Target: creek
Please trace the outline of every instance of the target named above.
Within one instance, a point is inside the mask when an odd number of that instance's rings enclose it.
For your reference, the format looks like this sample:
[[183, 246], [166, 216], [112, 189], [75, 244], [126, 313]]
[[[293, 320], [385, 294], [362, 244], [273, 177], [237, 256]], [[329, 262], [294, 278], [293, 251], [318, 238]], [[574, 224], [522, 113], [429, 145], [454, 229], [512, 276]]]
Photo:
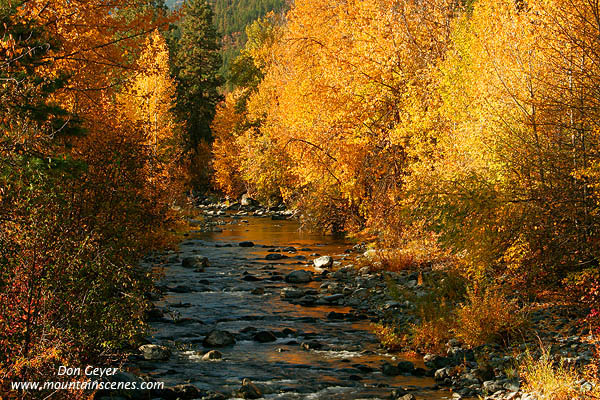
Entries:
[[[336, 261], [333, 269], [352, 263], [353, 257], [348, 251], [352, 244], [340, 238], [301, 231], [296, 220], [275, 220], [271, 218], [226, 212], [217, 218], [218, 228], [210, 232], [191, 229], [177, 251], [162, 266], [162, 278], [158, 284], [165, 294], [154, 303], [165, 315], [151, 323], [153, 331], [150, 342], [171, 347], [174, 354], [166, 361], [139, 361], [139, 371], [169, 386], [190, 383], [201, 389], [214, 391], [229, 395], [240, 387], [243, 377], [267, 388], [264, 397], [268, 399], [388, 399], [395, 388], [406, 388], [419, 399], [439, 399], [451, 397], [451, 393], [436, 390], [434, 379], [407, 375], [389, 376], [382, 374], [383, 362], [397, 363], [400, 359], [381, 348], [372, 330], [370, 317], [362, 311], [345, 306], [325, 304], [305, 306], [284, 301], [280, 295], [281, 289], [296, 286], [318, 295], [321, 283], [317, 273], [313, 282], [302, 284], [286, 283], [283, 278], [293, 270], [312, 270], [312, 260], [319, 255], [331, 255]], [[203, 339], [213, 328], [235, 334], [236, 344], [216, 349], [222, 353], [222, 360], [202, 361], [202, 354], [213, 349], [202, 346]], [[182, 266], [181, 259], [193, 255], [208, 257], [209, 265], [202, 273]], [[258, 331], [271, 331], [277, 340], [263, 343], [253, 339]], [[279, 260], [267, 260], [266, 255], [274, 253], [287, 257]], [[345, 319], [331, 318], [331, 311], [347, 315]], [[239, 242], [252, 241], [253, 247], [240, 247]], [[417, 360], [411, 360], [418, 366], [424, 366]]]

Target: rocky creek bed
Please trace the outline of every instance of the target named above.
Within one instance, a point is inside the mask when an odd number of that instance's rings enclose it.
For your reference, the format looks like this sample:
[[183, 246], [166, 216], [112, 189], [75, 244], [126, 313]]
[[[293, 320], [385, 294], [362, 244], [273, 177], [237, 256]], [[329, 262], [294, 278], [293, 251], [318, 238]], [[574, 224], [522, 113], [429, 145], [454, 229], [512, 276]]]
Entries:
[[[298, 224], [286, 210], [268, 210], [255, 206], [213, 204], [200, 207], [203, 218], [189, 221], [192, 227], [177, 251], [146, 257], [143, 266], [163, 271], [163, 277], [157, 285], [155, 307], [149, 316], [154, 333], [125, 366], [134, 373], [121, 373], [116, 379], [165, 382], [166, 388], [148, 393], [132, 391], [109, 394], [128, 398], [181, 399], [401, 399], [405, 400], [483, 397], [492, 399], [533, 400], [535, 395], [521, 392], [518, 376], [508, 373], [516, 364], [511, 350], [489, 345], [467, 350], [457, 340], [450, 340], [444, 356], [430, 354], [414, 359], [403, 359], [382, 349], [372, 331], [372, 323], [393, 319], [401, 323], [411, 323], [412, 315], [404, 312], [414, 306], [409, 301], [401, 302], [394, 299], [387, 288], [390, 279], [398, 286], [418, 296], [428, 289], [418, 284], [417, 273], [373, 273], [368, 267], [358, 268], [352, 264], [365, 249], [332, 237], [300, 232]], [[577, 331], [567, 332], [550, 325], [541, 335], [557, 355], [574, 364], [589, 362], [593, 349]], [[531, 317], [539, 322], [550, 316], [565, 314], [558, 321], [566, 330], [574, 316], [567, 311], [543, 309]], [[581, 381], [582, 387], [592, 383]]]

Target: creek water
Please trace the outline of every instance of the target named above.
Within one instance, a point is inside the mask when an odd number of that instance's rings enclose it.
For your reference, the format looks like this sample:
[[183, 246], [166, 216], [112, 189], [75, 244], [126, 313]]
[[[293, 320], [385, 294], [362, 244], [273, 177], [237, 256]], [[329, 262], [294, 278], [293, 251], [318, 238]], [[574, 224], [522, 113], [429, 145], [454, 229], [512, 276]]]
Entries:
[[[179, 259], [162, 264], [163, 276], [160, 282], [166, 295], [154, 304], [165, 313], [165, 318], [152, 323], [153, 335], [149, 338], [152, 343], [166, 345], [175, 349], [170, 360], [158, 362], [141, 361], [138, 366], [141, 371], [168, 385], [191, 383], [199, 388], [229, 394], [240, 387], [243, 378], [268, 386], [273, 393], [265, 394], [266, 399], [387, 399], [394, 388], [407, 388], [420, 399], [440, 399], [450, 397], [450, 393], [435, 390], [433, 379], [408, 376], [386, 376], [381, 373], [383, 361], [394, 362], [394, 356], [381, 349], [370, 328], [371, 320], [359, 317], [354, 320], [332, 320], [325, 317], [330, 312], [354, 312], [348, 307], [323, 305], [310, 307], [292, 304], [280, 298], [281, 288], [292, 286], [281, 279], [295, 269], [312, 269], [308, 265], [317, 254], [334, 256], [337, 265], [349, 264], [353, 260], [344, 253], [352, 244], [335, 237], [302, 232], [297, 222], [292, 220], [277, 221], [270, 218], [227, 214], [223, 216], [219, 232], [192, 231], [180, 245]], [[217, 349], [223, 354], [223, 360], [202, 361], [202, 353], [212, 349], [203, 347], [202, 340], [213, 329], [226, 330], [236, 335], [235, 345]], [[194, 254], [206, 256], [211, 264], [202, 273], [181, 267], [180, 258]], [[275, 342], [263, 343], [252, 340], [255, 330], [270, 330], [278, 336]], [[281, 252], [290, 258], [270, 262], [264, 258], [271, 252]], [[307, 350], [300, 345], [304, 342], [317, 342], [324, 346], [318, 350]], [[294, 285], [318, 290], [321, 282]], [[255, 247], [239, 247], [241, 241], [253, 241]], [[265, 290], [263, 294], [252, 294], [257, 287]], [[282, 332], [286, 327], [294, 331], [287, 334]], [[295, 252], [284, 249], [291, 246], [295, 248]]]

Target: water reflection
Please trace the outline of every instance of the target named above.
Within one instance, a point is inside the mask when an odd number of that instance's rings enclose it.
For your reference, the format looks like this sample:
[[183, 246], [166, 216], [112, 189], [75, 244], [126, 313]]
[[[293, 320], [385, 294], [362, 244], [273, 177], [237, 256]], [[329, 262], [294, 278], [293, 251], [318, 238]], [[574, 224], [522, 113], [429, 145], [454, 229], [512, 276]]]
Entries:
[[[202, 273], [183, 268], [178, 260], [165, 264], [163, 284], [169, 291], [156, 305], [169, 310], [166, 321], [154, 323], [153, 342], [170, 344], [178, 349], [170, 360], [162, 363], [142, 363], [141, 368], [168, 384], [192, 383], [200, 388], [226, 392], [239, 388], [242, 379], [247, 376], [254, 381], [266, 383], [277, 392], [265, 397], [276, 399], [363, 399], [387, 398], [394, 387], [421, 387], [418, 398], [439, 399], [448, 397], [448, 393], [428, 390], [434, 383], [431, 379], [402, 376], [388, 377], [380, 373], [383, 360], [392, 361], [392, 357], [382, 352], [369, 328], [370, 321], [329, 320], [327, 313], [354, 313], [350, 307], [326, 305], [306, 307], [283, 301], [280, 297], [281, 289], [290, 285], [282, 281], [284, 275], [296, 269], [313, 270], [310, 264], [317, 255], [333, 255], [337, 266], [353, 263], [344, 251], [352, 246], [343, 239], [301, 231], [295, 221], [273, 221], [267, 218], [248, 217], [234, 218], [230, 215], [223, 218], [222, 232], [193, 232], [180, 246], [181, 255], [201, 254], [209, 258], [210, 266]], [[206, 350], [201, 343], [205, 334], [215, 328], [239, 334], [235, 346], [220, 349], [224, 360], [216, 362], [202, 361], [199, 355]], [[259, 343], [252, 340], [253, 330], [271, 330], [279, 337], [273, 343]], [[289, 258], [273, 261], [264, 258], [275, 251]], [[319, 290], [320, 281], [297, 287]], [[322, 347], [307, 350], [302, 343], [317, 343]], [[255, 247], [238, 247], [241, 241], [253, 241]], [[255, 288], [264, 288], [264, 294], [251, 294]], [[284, 335], [284, 328], [290, 328], [295, 333]], [[252, 275], [255, 280], [243, 280], [245, 275]]]

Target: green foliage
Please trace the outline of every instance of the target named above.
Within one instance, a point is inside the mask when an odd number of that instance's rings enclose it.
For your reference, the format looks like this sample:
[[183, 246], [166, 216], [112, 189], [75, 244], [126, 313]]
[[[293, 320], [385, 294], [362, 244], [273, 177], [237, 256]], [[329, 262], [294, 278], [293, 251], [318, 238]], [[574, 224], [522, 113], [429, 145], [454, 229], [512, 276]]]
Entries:
[[185, 137], [188, 150], [196, 150], [202, 141], [210, 141], [212, 137], [210, 127], [215, 111], [215, 106], [222, 98], [218, 91], [223, 79], [217, 74], [221, 64], [221, 59], [217, 42], [217, 34], [213, 24], [213, 15], [210, 5], [204, 0], [191, 0], [184, 5], [182, 18], [179, 27], [178, 39], [172, 43], [173, 59], [173, 72], [177, 82], [177, 99], [176, 112], [185, 129]]
[[228, 36], [234, 34], [244, 34], [247, 25], [262, 17], [271, 11], [280, 11], [285, 5], [285, 0], [214, 0], [215, 22], [218, 31], [221, 36]]
[[276, 13], [284, 12], [288, 7], [285, 0], [214, 0], [215, 23], [218, 35], [221, 39], [221, 52], [223, 60], [223, 65], [220, 71], [223, 76], [227, 79], [228, 86], [232, 88], [238, 85], [233, 70], [241, 50], [244, 46], [249, 36], [248, 27], [255, 21], [261, 18], [272, 11]]

